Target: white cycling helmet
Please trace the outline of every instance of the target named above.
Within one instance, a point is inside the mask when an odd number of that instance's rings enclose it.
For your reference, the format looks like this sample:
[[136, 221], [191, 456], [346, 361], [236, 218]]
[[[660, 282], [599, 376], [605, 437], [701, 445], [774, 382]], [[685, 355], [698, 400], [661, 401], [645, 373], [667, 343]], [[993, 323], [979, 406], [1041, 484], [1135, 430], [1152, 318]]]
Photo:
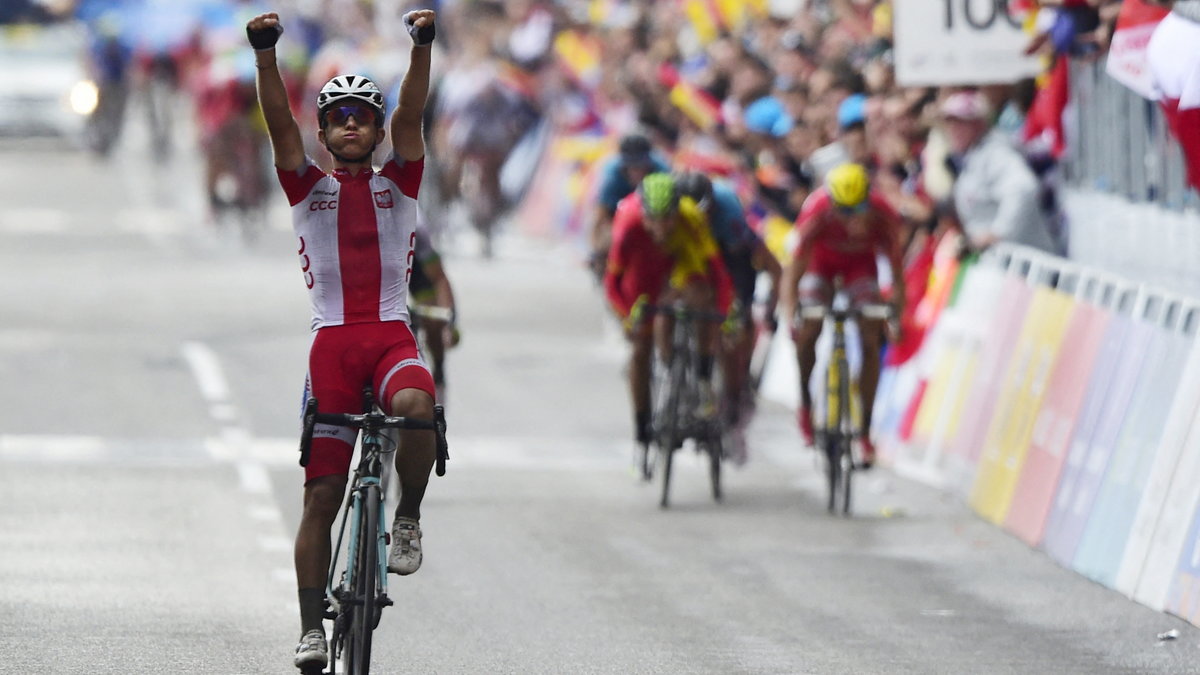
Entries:
[[319, 123], [323, 125], [324, 113], [327, 107], [338, 101], [349, 98], [358, 100], [368, 104], [375, 110], [381, 126], [385, 118], [384, 97], [379, 87], [372, 81], [362, 75], [337, 75], [324, 85], [317, 96], [318, 118]]

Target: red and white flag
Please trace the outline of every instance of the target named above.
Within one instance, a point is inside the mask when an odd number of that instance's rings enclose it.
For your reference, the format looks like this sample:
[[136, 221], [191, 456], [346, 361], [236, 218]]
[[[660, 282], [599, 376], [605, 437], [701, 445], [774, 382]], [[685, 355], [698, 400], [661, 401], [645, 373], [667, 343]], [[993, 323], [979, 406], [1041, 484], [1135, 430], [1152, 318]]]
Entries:
[[1155, 99], [1160, 101], [1170, 127], [1182, 149], [1188, 169], [1188, 182], [1195, 190], [1200, 190], [1200, 51], [1196, 47], [1200, 42], [1200, 24], [1173, 12], [1161, 21], [1147, 46], [1147, 52]]
[[1107, 72], [1112, 77], [1145, 98], [1155, 99], [1153, 80], [1150, 70], [1147, 46], [1157, 26], [1170, 10], [1152, 5], [1142, 0], [1124, 0], [1112, 39], [1107, 61]]

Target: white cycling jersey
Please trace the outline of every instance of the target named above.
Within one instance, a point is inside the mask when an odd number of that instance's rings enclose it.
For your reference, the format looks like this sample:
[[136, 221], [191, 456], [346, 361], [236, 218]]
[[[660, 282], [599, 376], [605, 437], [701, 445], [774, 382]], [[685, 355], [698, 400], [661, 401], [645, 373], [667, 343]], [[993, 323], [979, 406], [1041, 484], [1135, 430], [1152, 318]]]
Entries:
[[423, 159], [407, 163], [392, 155], [378, 173], [367, 169], [355, 175], [340, 169], [327, 175], [308, 158], [296, 172], [278, 170], [279, 179], [291, 205], [301, 267], [311, 298], [313, 330], [328, 326], [385, 321], [408, 321], [407, 300], [408, 282], [413, 270], [417, 220], [417, 196], [423, 170]]

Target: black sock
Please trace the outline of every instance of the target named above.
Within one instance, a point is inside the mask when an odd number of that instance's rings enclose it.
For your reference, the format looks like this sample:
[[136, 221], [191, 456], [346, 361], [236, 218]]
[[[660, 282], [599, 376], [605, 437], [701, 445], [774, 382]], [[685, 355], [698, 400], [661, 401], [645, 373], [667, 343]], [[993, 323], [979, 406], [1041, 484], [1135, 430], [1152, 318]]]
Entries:
[[713, 372], [714, 362], [714, 357], [710, 355], [701, 355], [698, 361], [697, 374], [702, 381], [710, 381]]
[[638, 443], [648, 443], [651, 439], [651, 432], [650, 419], [651, 415], [649, 411], [638, 411], [635, 413], [636, 439]]
[[325, 590], [321, 588], [302, 588], [298, 590], [302, 629], [302, 634], [314, 629], [324, 629], [322, 624], [325, 606]]

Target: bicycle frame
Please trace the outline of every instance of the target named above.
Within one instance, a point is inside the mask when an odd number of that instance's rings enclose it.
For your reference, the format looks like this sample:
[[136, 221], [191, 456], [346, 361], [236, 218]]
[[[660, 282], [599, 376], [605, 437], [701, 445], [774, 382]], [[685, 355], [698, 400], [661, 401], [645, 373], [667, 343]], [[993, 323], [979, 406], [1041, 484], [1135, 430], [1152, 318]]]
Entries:
[[[334, 548], [327, 578], [326, 593], [332, 604], [338, 602], [334, 587], [334, 580], [347, 524], [351, 526], [346, 549], [348, 553], [358, 551], [363, 508], [373, 508], [378, 512], [376, 540], [378, 549], [377, 563], [379, 595], [387, 599], [387, 560], [386, 549], [388, 535], [385, 514], [386, 499], [381, 486], [382, 458], [382, 435], [379, 431], [363, 432], [361, 458], [355, 473], [344, 508], [336, 544]], [[354, 588], [355, 564], [347, 564], [342, 585], [346, 588]]]
[[[383, 608], [393, 604], [387, 594], [387, 551], [388, 537], [385, 498], [382, 489], [383, 433], [384, 429], [421, 429], [434, 431], [436, 442], [436, 474], [444, 475], [448, 452], [445, 436], [446, 426], [442, 407], [435, 404], [433, 421], [386, 416], [376, 403], [369, 387], [364, 390], [365, 414], [357, 415], [317, 413], [317, 399], [309, 398], [305, 407], [300, 464], [305, 467], [309, 458], [313, 431], [317, 423], [354, 427], [362, 430], [360, 457], [343, 511], [336, 545], [333, 549], [326, 583], [326, 598], [333, 613], [325, 613], [334, 623], [329, 674], [336, 673], [337, 661], [345, 652], [354, 675], [369, 673], [371, 634], [378, 624]], [[335, 583], [343, 539], [347, 544], [347, 560], [339, 582]], [[345, 603], [352, 603], [348, 612]], [[375, 536], [374, 545], [368, 540]]]
[[721, 321], [724, 317], [716, 313], [693, 310], [682, 306], [653, 307], [652, 312], [673, 317], [672, 338], [672, 353], [666, 364], [666, 375], [655, 398], [654, 417], [655, 434], [658, 439], [663, 475], [663, 480], [660, 507], [668, 507], [672, 460], [675, 449], [687, 438], [696, 439], [697, 449], [708, 452], [710, 463], [710, 480], [714, 500], [721, 501], [720, 466], [723, 453], [720, 421], [699, 419], [694, 413], [699, 401], [699, 394], [696, 362], [699, 356], [697, 323], [704, 321]]
[[862, 427], [863, 411], [856, 380], [853, 376], [849, 364], [846, 334], [846, 323], [864, 318], [877, 319], [891, 319], [891, 307], [886, 305], [867, 304], [857, 308], [832, 308], [821, 305], [802, 307], [800, 313], [801, 318], [824, 320], [827, 316], [833, 325], [832, 345], [829, 363], [825, 373], [824, 409], [824, 424], [817, 430], [818, 442], [825, 454], [829, 492], [827, 509], [831, 514], [840, 509], [844, 515], [850, 514], [852, 474], [856, 468], [851, 442], [863, 433]]

